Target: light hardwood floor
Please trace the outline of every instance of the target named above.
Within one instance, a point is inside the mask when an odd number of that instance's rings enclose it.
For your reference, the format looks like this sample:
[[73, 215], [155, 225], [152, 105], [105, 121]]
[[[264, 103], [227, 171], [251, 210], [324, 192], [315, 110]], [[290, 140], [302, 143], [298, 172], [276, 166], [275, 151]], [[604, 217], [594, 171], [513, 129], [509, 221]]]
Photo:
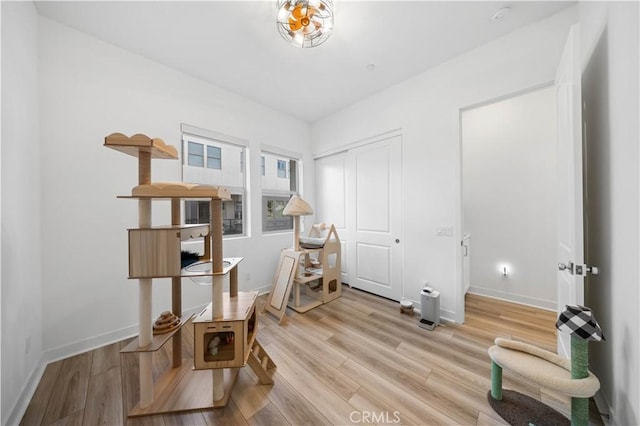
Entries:
[[[303, 425], [352, 424], [491, 425], [504, 423], [488, 404], [486, 397], [490, 384], [490, 361], [486, 350], [497, 336], [525, 341], [555, 351], [555, 313], [468, 294], [466, 301], [467, 313], [465, 325], [443, 325], [430, 332], [417, 326], [418, 318], [400, 314], [398, 303], [345, 287], [341, 298], [302, 314], [287, 310], [288, 322], [280, 327], [271, 315], [260, 315], [258, 339], [277, 365], [273, 385], [260, 385], [250, 368], [242, 368], [227, 408], [127, 419], [129, 425]], [[124, 341], [49, 364], [20, 424], [27, 425], [123, 425], [121, 362], [119, 351], [128, 341]], [[569, 406], [568, 399], [541, 389], [504, 372], [504, 386], [541, 400], [566, 414]], [[170, 345], [165, 345], [166, 349], [153, 358], [158, 374], [170, 361]], [[191, 356], [192, 339], [191, 326], [183, 327], [184, 357]], [[129, 387], [135, 383], [135, 374], [124, 377]], [[602, 424], [593, 408], [591, 424]]]

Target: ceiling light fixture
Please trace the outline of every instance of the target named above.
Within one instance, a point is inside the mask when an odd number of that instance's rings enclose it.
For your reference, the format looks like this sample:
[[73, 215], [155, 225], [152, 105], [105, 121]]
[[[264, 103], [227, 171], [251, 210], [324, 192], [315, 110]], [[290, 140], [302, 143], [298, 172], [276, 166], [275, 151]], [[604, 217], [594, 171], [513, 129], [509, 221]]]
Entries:
[[328, 38], [333, 28], [333, 5], [332, 0], [279, 0], [277, 14], [277, 27], [279, 32], [284, 39], [299, 47], [315, 47], [325, 42]]

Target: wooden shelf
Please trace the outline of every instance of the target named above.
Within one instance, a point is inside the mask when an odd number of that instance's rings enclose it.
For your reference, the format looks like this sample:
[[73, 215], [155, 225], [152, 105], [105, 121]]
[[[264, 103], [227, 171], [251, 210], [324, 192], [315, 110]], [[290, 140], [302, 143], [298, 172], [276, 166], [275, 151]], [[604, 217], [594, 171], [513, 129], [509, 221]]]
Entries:
[[139, 340], [135, 339], [126, 346], [120, 351], [121, 353], [150, 352], [154, 352], [158, 350], [169, 340], [192, 318], [194, 314], [184, 315], [186, 316], [181, 317], [181, 321], [179, 327], [167, 333], [160, 334], [154, 335], [151, 344], [143, 347], [138, 346], [138, 341]]
[[228, 189], [224, 187], [177, 182], [154, 182], [154, 183], [138, 185], [133, 188], [130, 196], [118, 196], [118, 198], [153, 199], [212, 199], [231, 200], [231, 195]]
[[153, 402], [150, 406], [143, 409], [137, 405], [128, 412], [128, 416], [133, 417], [165, 413], [222, 407], [226, 406], [231, 394], [239, 372], [238, 368], [224, 369], [224, 396], [221, 400], [213, 401], [212, 375], [211, 370], [193, 370], [189, 362], [185, 361], [180, 367], [167, 370], [157, 381], [155, 385]]
[[[246, 321], [257, 298], [258, 292], [256, 291], [245, 292], [239, 291], [237, 297], [231, 298], [228, 292], [225, 292], [223, 296], [223, 317], [215, 320], [216, 321]], [[212, 322], [212, 304], [210, 304], [193, 319], [193, 324], [197, 323]]]
[[304, 313], [310, 310], [323, 304], [323, 301], [315, 298], [311, 296], [304, 294], [299, 294], [299, 305], [295, 305], [295, 301], [288, 302], [288, 307], [299, 313]]
[[211, 272], [211, 266], [208, 271], [187, 271], [186, 269], [193, 265], [206, 263], [210, 265], [212, 261], [196, 262], [182, 269], [180, 276], [184, 278], [196, 277], [207, 276], [222, 276], [227, 274], [239, 264], [244, 258], [240, 257], [234, 258], [223, 258], [223, 270], [220, 272]]
[[153, 226], [146, 228], [128, 228], [128, 231], [134, 230], [135, 231], [152, 231], [157, 230], [161, 231], [174, 230], [178, 233], [180, 233], [180, 241], [186, 241], [192, 239], [205, 237], [205, 236], [209, 235], [209, 224], [190, 224], [188, 225], [173, 225], [157, 226]]
[[322, 275], [314, 274], [312, 273], [308, 276], [304, 274], [299, 276], [294, 279], [294, 282], [300, 284], [305, 284], [322, 278]]
[[150, 152], [151, 158], [170, 159], [179, 159], [176, 148], [170, 145], [166, 145], [162, 139], [156, 138], [151, 138], [143, 134], [137, 134], [130, 137], [120, 133], [113, 133], [105, 138], [104, 146], [111, 148], [135, 157], [139, 157], [140, 152]]

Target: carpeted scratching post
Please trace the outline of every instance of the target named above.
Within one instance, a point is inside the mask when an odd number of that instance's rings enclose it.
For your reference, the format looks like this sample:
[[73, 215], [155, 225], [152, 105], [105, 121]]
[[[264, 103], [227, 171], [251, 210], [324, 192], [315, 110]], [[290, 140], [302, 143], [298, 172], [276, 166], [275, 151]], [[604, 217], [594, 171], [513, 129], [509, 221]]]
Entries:
[[[574, 335], [571, 335], [571, 373], [572, 379], [582, 379], [588, 377], [588, 341]], [[572, 425], [588, 425], [588, 399], [572, 397], [571, 400], [571, 413]]]

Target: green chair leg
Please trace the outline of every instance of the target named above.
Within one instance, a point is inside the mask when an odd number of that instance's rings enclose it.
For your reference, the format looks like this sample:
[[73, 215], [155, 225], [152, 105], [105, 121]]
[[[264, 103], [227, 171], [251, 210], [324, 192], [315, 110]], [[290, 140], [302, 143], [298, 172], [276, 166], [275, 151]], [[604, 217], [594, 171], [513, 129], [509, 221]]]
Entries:
[[491, 395], [493, 399], [498, 400], [502, 400], [502, 368], [496, 363], [492, 360], [491, 379]]
[[571, 400], [571, 426], [588, 426], [589, 422], [589, 398], [580, 398], [573, 397]]

